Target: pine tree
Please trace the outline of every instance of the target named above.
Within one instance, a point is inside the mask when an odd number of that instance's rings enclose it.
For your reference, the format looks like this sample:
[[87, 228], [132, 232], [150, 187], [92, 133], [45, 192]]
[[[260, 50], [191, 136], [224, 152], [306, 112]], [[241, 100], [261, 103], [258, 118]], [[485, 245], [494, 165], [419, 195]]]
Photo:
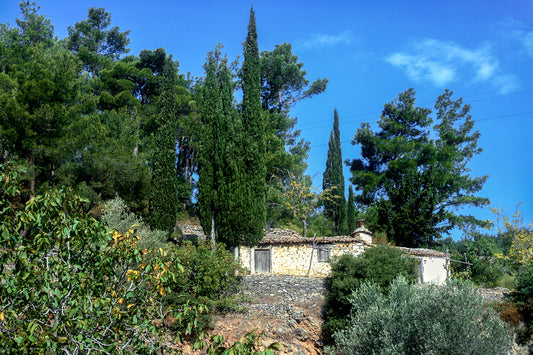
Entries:
[[264, 235], [264, 227], [266, 223], [266, 194], [265, 125], [264, 118], [262, 114], [260, 66], [257, 37], [255, 14], [251, 7], [247, 38], [244, 44], [244, 60], [242, 68], [242, 88], [243, 92], [242, 117], [244, 140], [244, 171], [246, 175], [244, 192], [246, 196], [245, 204], [242, 209], [246, 215], [243, 219], [247, 223], [240, 232], [245, 245], [256, 245]]
[[431, 246], [435, 240], [456, 226], [483, 226], [487, 223], [470, 215], [455, 214], [459, 207], [467, 206], [478, 207], [488, 204], [488, 199], [476, 195], [482, 188], [487, 176], [473, 178], [469, 174], [468, 163], [473, 156], [481, 152], [477, 145], [480, 135], [478, 131], [474, 131], [474, 122], [469, 114], [470, 105], [463, 105], [462, 99], [451, 100], [452, 92], [446, 90], [437, 100], [435, 107], [435, 119], [436, 125], [431, 128], [432, 121], [431, 110], [415, 106], [415, 93], [412, 88], [399, 95], [397, 99], [385, 106], [379, 121], [379, 131], [373, 132], [368, 123], [362, 124], [355, 135], [354, 142], [361, 145], [361, 159], [354, 159], [351, 164], [352, 177], [351, 181], [361, 193], [356, 198], [359, 203], [376, 208], [377, 216], [377, 228], [384, 232], [399, 246], [414, 247]]
[[346, 213], [345, 211], [346, 201], [344, 194], [344, 181], [342, 155], [340, 142], [339, 119], [337, 109], [334, 109], [334, 121], [328, 145], [328, 154], [326, 164], [326, 168], [323, 175], [323, 190], [331, 189], [331, 193], [328, 193], [324, 201], [324, 215], [332, 221], [332, 235], [338, 235], [342, 234], [342, 228]]
[[355, 200], [352, 185], [349, 185], [349, 189], [347, 207], [347, 220], [348, 234], [351, 234], [356, 228], [356, 217]]
[[150, 206], [150, 224], [152, 228], [171, 232], [175, 225], [178, 208], [177, 194], [176, 149], [176, 116], [177, 112], [175, 87], [176, 79], [176, 67], [173, 61], [168, 57], [162, 76], [162, 81], [161, 94], [158, 105], [159, 111], [156, 121], [158, 126], [155, 137], [154, 142], [155, 147], [153, 161]]

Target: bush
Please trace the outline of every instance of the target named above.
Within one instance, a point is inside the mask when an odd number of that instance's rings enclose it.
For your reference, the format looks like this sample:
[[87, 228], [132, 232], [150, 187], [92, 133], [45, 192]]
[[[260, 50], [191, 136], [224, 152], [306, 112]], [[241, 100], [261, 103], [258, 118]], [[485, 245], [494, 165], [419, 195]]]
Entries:
[[243, 270], [232, 254], [227, 250], [223, 244], [219, 244], [213, 249], [211, 242], [207, 241], [195, 245], [189, 241], [180, 246], [172, 247], [171, 248], [185, 270], [175, 280], [169, 281], [168, 285], [174, 294], [185, 294], [192, 295], [198, 299], [206, 299], [218, 309], [231, 308], [234, 296], [237, 292], [241, 283], [241, 277]]
[[[533, 334], [533, 264], [528, 264], [519, 271], [516, 277], [516, 292], [513, 293], [511, 299], [514, 307], [518, 310], [520, 322], [515, 328], [518, 336], [518, 341], [523, 344], [529, 343], [532, 353], [533, 349], [531, 342]], [[505, 313], [501, 315], [504, 319]]]
[[331, 261], [331, 276], [327, 279], [328, 289], [326, 311], [326, 320], [324, 324], [325, 336], [331, 335], [335, 331], [347, 325], [347, 318], [351, 309], [351, 304], [349, 300], [353, 291], [366, 281], [372, 280], [387, 292], [395, 277], [402, 275], [411, 283], [415, 283], [417, 279], [417, 272], [418, 260], [406, 255], [399, 249], [384, 245], [378, 245], [368, 249], [361, 255], [356, 257], [350, 254], [345, 254]]
[[[185, 257], [190, 248], [180, 249], [176, 247], [154, 250], [141, 250], [137, 247], [138, 237], [130, 233], [108, 233], [101, 222], [84, 213], [84, 207], [89, 202], [72, 193], [70, 189], [52, 190], [31, 199], [20, 210], [21, 190], [17, 180], [20, 172], [0, 164], [0, 263], [0, 341], [2, 354], [101, 353], [164, 353], [185, 335], [197, 332], [200, 318], [209, 311], [204, 302], [196, 302], [194, 293], [189, 300], [181, 300], [178, 308], [166, 300], [181, 286], [183, 291], [220, 297], [235, 284], [235, 268], [230, 268], [228, 254], [222, 248], [207, 252], [206, 248], [200, 247], [200, 253], [193, 252], [192, 262]], [[222, 353], [223, 338], [214, 335], [216, 341], [211, 343], [208, 353]], [[237, 342], [232, 348], [243, 350], [258, 344], [255, 337], [243, 346]], [[204, 334], [194, 338], [195, 347], [205, 345]], [[198, 265], [203, 260], [210, 267], [218, 270], [204, 270]], [[179, 262], [180, 255], [186, 259], [187, 267], [194, 267], [192, 272]], [[205, 282], [205, 287], [194, 288], [194, 277], [198, 283]], [[217, 278], [208, 282], [209, 277]]]
[[136, 235], [140, 236], [140, 239], [137, 245], [140, 249], [157, 249], [161, 247], [164, 247], [167, 242], [168, 234], [167, 232], [158, 230], [151, 230], [149, 226], [144, 222], [142, 218], [131, 212], [129, 212], [128, 207], [124, 201], [119, 196], [105, 203], [101, 219], [109, 230], [114, 230], [120, 233], [125, 233], [133, 227]]
[[477, 295], [471, 286], [463, 283], [449, 284], [443, 287], [427, 286], [419, 288], [409, 284], [404, 277], [399, 277], [392, 283], [388, 295], [376, 283], [366, 282], [351, 296], [352, 311], [349, 322], [349, 326], [345, 329], [335, 332], [334, 337], [336, 350], [343, 354], [468, 354], [502, 354], [509, 353], [513, 345], [512, 336], [503, 323], [491, 309], [487, 308], [481, 296]]
[[6, 195], [15, 196], [19, 190], [6, 187], [7, 177], [0, 173], [0, 208], [4, 213], [0, 215], [0, 317], [0, 341], [3, 353], [121, 353], [128, 352], [145, 353], [163, 345], [169, 335], [180, 335], [179, 331], [171, 333], [164, 326], [164, 320], [169, 313], [190, 315], [182, 323], [182, 328], [194, 328], [194, 323], [189, 321], [198, 314], [206, 311], [205, 307], [183, 307], [179, 309], [162, 308], [162, 297], [170, 291], [161, 284], [166, 279], [176, 278], [175, 274], [164, 269], [172, 260], [177, 271], [180, 267], [172, 255], [149, 252], [144, 253], [135, 247], [138, 238], [131, 234], [107, 233], [102, 223], [83, 213], [84, 201], [67, 189], [49, 191], [30, 200], [22, 211], [17, 212], [11, 209]]

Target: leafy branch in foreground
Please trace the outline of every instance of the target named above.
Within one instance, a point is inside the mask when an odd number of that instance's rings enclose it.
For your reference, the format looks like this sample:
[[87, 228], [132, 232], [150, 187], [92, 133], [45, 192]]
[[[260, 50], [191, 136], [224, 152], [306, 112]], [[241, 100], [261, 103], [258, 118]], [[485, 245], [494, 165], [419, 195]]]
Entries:
[[0, 165], [0, 276], [0, 339], [5, 353], [63, 353], [70, 354], [90, 352], [109, 353], [140, 353], [158, 351], [173, 343], [191, 339], [198, 346], [206, 341], [207, 335], [197, 320], [210, 310], [203, 302], [185, 302], [173, 306], [166, 303], [165, 298], [173, 292], [173, 285], [186, 271], [173, 247], [155, 250], [141, 250], [137, 245], [139, 238], [130, 230], [124, 233], [117, 232], [107, 233], [102, 223], [84, 213], [83, 205], [89, 202], [73, 194], [69, 189], [53, 190], [30, 199], [23, 210], [17, 211], [11, 206], [21, 193], [17, 183], [19, 171]]

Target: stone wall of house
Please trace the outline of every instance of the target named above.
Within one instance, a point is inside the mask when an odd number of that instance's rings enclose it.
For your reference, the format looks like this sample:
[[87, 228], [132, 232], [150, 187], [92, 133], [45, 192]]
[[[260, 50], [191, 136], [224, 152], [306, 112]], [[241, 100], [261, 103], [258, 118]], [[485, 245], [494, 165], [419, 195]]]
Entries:
[[[240, 247], [237, 255], [240, 259], [241, 265], [249, 270], [251, 274], [255, 274], [254, 258], [253, 254], [256, 249], [266, 249], [270, 250], [271, 261], [270, 264], [270, 274], [275, 275], [309, 276], [320, 277], [324, 277], [328, 276], [330, 271], [329, 258], [347, 253], [358, 255], [364, 252], [368, 245], [362, 242], [356, 242], [352, 243], [317, 244], [313, 245], [312, 243], [276, 244], [261, 248], [261, 246], [256, 248]], [[319, 260], [319, 252], [323, 260]], [[324, 256], [329, 255], [329, 257]]]
[[416, 258], [420, 260], [419, 267], [419, 282], [422, 283], [438, 284], [441, 285], [445, 283], [447, 277], [446, 260], [441, 257], [433, 256], [425, 256]]

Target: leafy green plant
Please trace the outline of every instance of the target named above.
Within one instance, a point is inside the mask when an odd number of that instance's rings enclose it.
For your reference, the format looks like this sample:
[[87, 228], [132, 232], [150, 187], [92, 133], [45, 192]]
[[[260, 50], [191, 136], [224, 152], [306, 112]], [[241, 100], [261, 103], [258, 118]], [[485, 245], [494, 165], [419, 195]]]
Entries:
[[512, 335], [495, 313], [487, 307], [481, 296], [477, 295], [470, 285], [463, 283], [448, 284], [441, 287], [434, 286], [416, 287], [400, 276], [391, 283], [390, 291], [386, 293], [374, 282], [364, 282], [350, 299], [352, 310], [347, 328], [334, 332], [335, 350], [342, 354], [372, 353], [377, 354], [502, 354], [510, 352], [513, 342]]
[[[142, 251], [136, 247], [138, 239], [131, 231], [107, 233], [102, 223], [85, 214], [83, 206], [86, 202], [67, 189], [53, 190], [31, 199], [20, 212], [12, 208], [11, 200], [16, 200], [20, 192], [17, 182], [17, 171], [6, 171], [1, 165], [0, 174], [0, 272], [0, 341], [4, 353], [148, 352], [163, 346], [169, 337], [179, 340], [183, 334], [192, 332], [196, 326], [195, 320], [199, 315], [208, 311], [205, 305], [184, 303], [178, 308], [164, 307], [163, 298], [172, 292], [168, 286], [170, 280], [175, 280], [184, 269], [174, 253], [163, 250]], [[171, 317], [183, 325], [175, 330], [167, 328], [167, 320]]]
[[399, 249], [384, 245], [378, 245], [368, 249], [361, 255], [356, 257], [350, 254], [345, 254], [331, 261], [331, 275], [327, 278], [328, 289], [326, 311], [326, 320], [323, 327], [327, 336], [347, 325], [347, 318], [352, 307], [350, 300], [351, 295], [363, 282], [372, 280], [386, 291], [396, 276], [403, 275], [411, 283], [415, 283], [417, 279], [417, 260], [406, 255]]
[[211, 343], [208, 349], [208, 354], [221, 355], [273, 355], [275, 351], [281, 350], [281, 345], [276, 342], [272, 343], [268, 346], [264, 346], [261, 339], [264, 334], [263, 332], [259, 333], [256, 329], [246, 333], [246, 334], [238, 341], [227, 347], [223, 347], [224, 338], [218, 335], [211, 338]]
[[218, 309], [225, 309], [234, 307], [234, 297], [240, 286], [241, 282], [240, 276], [243, 272], [242, 268], [235, 260], [233, 255], [227, 250], [223, 244], [217, 244], [214, 248], [210, 242], [202, 242], [196, 245], [190, 242], [186, 242], [180, 246], [171, 246], [170, 249], [179, 260], [184, 269], [175, 279], [169, 281], [168, 286], [174, 294], [181, 295], [191, 295], [199, 299], [206, 299], [211, 301], [209, 303]]
[[132, 212], [130, 212], [126, 203], [119, 197], [118, 197], [106, 202], [101, 216], [101, 219], [109, 230], [115, 230], [121, 233], [124, 233], [134, 227], [135, 234], [141, 237], [137, 245], [141, 249], [147, 249], [149, 248], [156, 249], [160, 247], [164, 247], [167, 241], [168, 233], [164, 231], [156, 230], [151, 230], [141, 217]]
[[516, 332], [518, 336], [518, 341], [523, 344], [529, 344], [530, 348], [530, 351], [533, 350], [532, 340], [533, 336], [533, 264], [529, 264], [522, 267], [517, 274], [516, 279], [516, 292], [513, 293], [511, 299], [512, 307], [516, 308], [519, 315], [517, 324], [514, 324]]

